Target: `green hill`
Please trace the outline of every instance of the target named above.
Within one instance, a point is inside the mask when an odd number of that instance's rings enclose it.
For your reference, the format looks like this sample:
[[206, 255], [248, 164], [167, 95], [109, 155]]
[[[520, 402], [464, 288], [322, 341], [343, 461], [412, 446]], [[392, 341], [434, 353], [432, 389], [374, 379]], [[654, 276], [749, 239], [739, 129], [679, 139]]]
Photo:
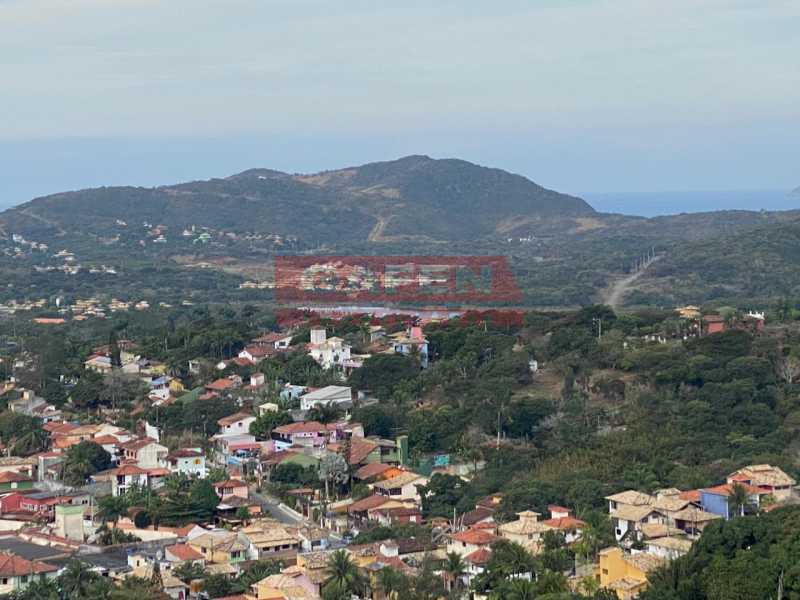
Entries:
[[411, 157], [309, 175], [294, 175], [266, 169], [254, 169], [226, 178], [152, 188], [107, 187], [56, 194], [34, 200], [0, 214], [0, 225], [7, 234], [16, 233], [37, 239], [79, 232], [101, 235], [117, 230], [121, 221], [130, 227], [149, 223], [180, 231], [191, 225], [235, 232], [252, 232], [297, 237], [312, 246], [318, 243], [400, 240], [409, 239], [446, 241], [498, 235], [510, 223], [549, 217], [591, 215], [595, 211], [582, 199], [550, 191], [520, 176], [458, 160], [437, 160], [423, 156]]

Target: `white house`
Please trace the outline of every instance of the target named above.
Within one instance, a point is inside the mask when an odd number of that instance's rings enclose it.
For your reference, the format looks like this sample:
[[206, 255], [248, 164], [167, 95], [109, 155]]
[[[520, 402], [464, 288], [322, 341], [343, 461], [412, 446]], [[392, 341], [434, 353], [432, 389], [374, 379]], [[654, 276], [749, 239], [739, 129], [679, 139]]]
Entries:
[[342, 366], [344, 362], [351, 360], [351, 346], [345, 343], [344, 339], [337, 337], [326, 339], [326, 333], [324, 329], [311, 329], [311, 342], [308, 347], [310, 356], [325, 369], [329, 369], [336, 366]]
[[179, 450], [168, 455], [169, 468], [172, 473], [181, 473], [190, 476], [206, 477], [206, 459], [201, 450], [193, 447]]
[[250, 425], [256, 420], [256, 417], [248, 413], [239, 412], [218, 420], [217, 423], [220, 428], [219, 435], [234, 435], [249, 434]]
[[428, 365], [428, 341], [423, 335], [421, 327], [411, 327], [405, 332], [396, 333], [391, 336], [393, 351], [397, 354], [412, 355], [416, 354], [420, 361], [420, 365], [425, 369]]
[[121, 459], [131, 461], [135, 461], [137, 466], [143, 469], [148, 469], [166, 466], [166, 458], [169, 451], [167, 447], [162, 445], [150, 438], [144, 438], [127, 442], [118, 446], [122, 453]]
[[400, 500], [411, 500], [420, 501], [420, 495], [417, 486], [422, 486], [427, 485], [428, 479], [416, 473], [410, 472], [406, 472], [392, 478], [374, 483], [373, 488], [377, 494]]
[[148, 470], [132, 465], [126, 465], [116, 470], [112, 479], [112, 495], [116, 497], [125, 493], [134, 485], [141, 487], [148, 487], [150, 482], [149, 477]]
[[315, 406], [322, 405], [326, 406], [331, 405], [342, 405], [352, 401], [351, 388], [344, 386], [337, 386], [331, 385], [307, 393], [300, 397], [301, 405], [301, 410], [309, 410]]

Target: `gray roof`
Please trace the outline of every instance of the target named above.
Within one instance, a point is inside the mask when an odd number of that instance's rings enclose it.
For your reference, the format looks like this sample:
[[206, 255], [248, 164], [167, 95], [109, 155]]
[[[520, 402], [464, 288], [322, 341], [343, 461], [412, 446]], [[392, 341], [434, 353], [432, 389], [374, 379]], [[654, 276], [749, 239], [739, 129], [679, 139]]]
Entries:
[[6, 537], [0, 537], [0, 552], [11, 552], [27, 560], [44, 560], [56, 557], [62, 557], [69, 554], [62, 549], [54, 548], [47, 546], [43, 546], [29, 542], [14, 536], [8, 536]]

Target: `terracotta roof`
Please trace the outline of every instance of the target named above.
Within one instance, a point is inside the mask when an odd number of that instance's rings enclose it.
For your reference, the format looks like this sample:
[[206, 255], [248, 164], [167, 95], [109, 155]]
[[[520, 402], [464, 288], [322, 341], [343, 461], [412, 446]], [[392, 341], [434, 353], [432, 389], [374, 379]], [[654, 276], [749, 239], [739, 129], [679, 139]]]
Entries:
[[29, 481], [33, 481], [30, 477], [14, 472], [2, 472], [0, 475], [0, 483], [7, 483]]
[[391, 465], [380, 463], [370, 463], [358, 469], [354, 474], [355, 478], [363, 480], [378, 476], [384, 473], [388, 470], [392, 468]]
[[557, 518], [541, 521], [545, 524], [555, 529], [570, 531], [581, 529], [585, 527], [586, 523], [579, 519], [569, 516], [565, 517]]
[[548, 511], [553, 512], [558, 512], [571, 513], [571, 510], [565, 507], [557, 505], [548, 505]]
[[77, 428], [78, 426], [68, 422], [51, 422], [43, 425], [42, 428], [52, 434], [63, 434], [68, 432]]
[[181, 449], [169, 454], [167, 458], [187, 458], [202, 457], [203, 453], [195, 450], [187, 449]]
[[274, 346], [262, 344], [255, 344], [253, 345], [249, 345], [244, 348], [244, 351], [255, 357], [265, 357], [276, 353]]
[[482, 547], [464, 557], [464, 561], [477, 566], [481, 566], [487, 564], [491, 556], [491, 552], [488, 548]]
[[350, 455], [347, 462], [351, 465], [356, 465], [361, 463], [371, 453], [378, 448], [378, 444], [374, 441], [358, 437], [353, 437], [350, 441]]
[[234, 382], [230, 379], [226, 378], [222, 378], [214, 381], [204, 386], [208, 389], [216, 391], [223, 391], [229, 389], [234, 386]]
[[39, 561], [29, 561], [21, 557], [11, 553], [0, 553], [0, 577], [13, 577], [28, 576], [35, 573], [44, 573], [57, 571], [58, 567]]
[[723, 518], [721, 516], [716, 514], [707, 512], [695, 507], [688, 507], [671, 515], [672, 518], [676, 520], [699, 523]]
[[103, 445], [116, 445], [120, 443], [120, 440], [112, 435], [107, 434], [93, 438], [91, 441], [98, 444]]
[[137, 475], [146, 474], [149, 472], [146, 470], [134, 465], [125, 465], [115, 470], [114, 474], [118, 476], [121, 475], [125, 476], [128, 475]]
[[285, 425], [274, 428], [273, 431], [281, 435], [289, 435], [301, 433], [312, 433], [317, 432], [321, 433], [327, 431], [325, 425], [315, 421], [304, 421]]
[[745, 490], [748, 495], [759, 495], [763, 491], [756, 487], [744, 483], [740, 484], [725, 484], [703, 489], [700, 491], [716, 495], [725, 496], [727, 497], [732, 495], [734, 485], [739, 485]]
[[216, 423], [222, 427], [230, 425], [244, 419], [249, 418], [254, 418], [253, 414], [242, 412], [237, 412], [237, 413], [221, 418]]
[[624, 554], [623, 552], [622, 558], [624, 561], [638, 569], [644, 573], [647, 573], [663, 565], [666, 561], [663, 559], [654, 555], [649, 554], [645, 552], [634, 554]]
[[362, 512], [382, 506], [382, 505], [392, 501], [389, 497], [378, 495], [373, 495], [354, 502], [346, 507], [348, 513]]
[[679, 498], [686, 500], [690, 502], [698, 503], [701, 501], [701, 497], [700, 490], [691, 490], [683, 492], [679, 493]]
[[499, 537], [485, 530], [469, 529], [468, 530], [451, 535], [451, 539], [462, 542], [475, 545], [486, 545], [491, 544], [500, 539]]
[[204, 558], [202, 554], [187, 544], [177, 544], [166, 547], [165, 550], [169, 552], [181, 561], [194, 560], [200, 560]]

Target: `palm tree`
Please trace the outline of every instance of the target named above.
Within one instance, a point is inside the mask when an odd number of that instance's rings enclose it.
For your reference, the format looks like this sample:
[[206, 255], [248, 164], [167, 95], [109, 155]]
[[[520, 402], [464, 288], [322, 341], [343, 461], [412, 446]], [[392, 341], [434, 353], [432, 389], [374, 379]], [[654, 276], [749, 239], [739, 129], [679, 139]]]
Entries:
[[80, 598], [87, 597], [93, 584], [98, 576], [87, 568], [86, 564], [78, 560], [72, 560], [67, 564], [65, 572], [59, 577], [62, 590], [65, 596], [71, 598]]
[[509, 585], [504, 587], [503, 594], [504, 600], [533, 600], [536, 596], [536, 585], [530, 581], [522, 579], [515, 579], [510, 582]]
[[377, 573], [377, 586], [387, 600], [400, 600], [400, 595], [406, 591], [408, 584], [404, 575], [395, 569], [389, 567], [385, 567]]
[[461, 576], [466, 572], [466, 565], [461, 557], [462, 556], [455, 552], [447, 553], [443, 570], [446, 576], [448, 590], [451, 591], [458, 589], [461, 585]]
[[745, 513], [745, 507], [750, 504], [750, 499], [746, 488], [740, 484], [734, 483], [731, 487], [731, 493], [728, 502], [730, 507], [735, 508], [738, 515], [743, 517]]
[[328, 566], [329, 577], [325, 582], [324, 587], [329, 588], [340, 589], [355, 594], [362, 592], [365, 585], [364, 579], [357, 566], [351, 559], [349, 554], [344, 550], [337, 550], [329, 557]]

